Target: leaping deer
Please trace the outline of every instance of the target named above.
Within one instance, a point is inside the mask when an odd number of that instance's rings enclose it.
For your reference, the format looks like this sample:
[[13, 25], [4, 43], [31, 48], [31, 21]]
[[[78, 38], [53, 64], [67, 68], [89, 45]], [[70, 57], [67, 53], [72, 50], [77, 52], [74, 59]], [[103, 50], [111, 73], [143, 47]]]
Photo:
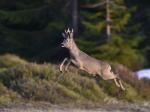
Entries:
[[75, 43], [74, 39], [73, 38], [73, 28], [72, 30], [68, 29], [69, 30], [65, 30], [64, 34], [63, 32], [62, 34], [64, 38], [63, 42], [61, 44], [62, 46], [60, 47], [64, 47], [68, 49], [70, 54], [70, 58], [65, 58], [61, 64], [59, 69], [61, 70], [59, 71], [63, 71], [63, 67], [66, 61], [67, 63], [67, 64], [65, 68], [65, 70], [66, 72], [68, 68], [71, 63], [72, 63], [78, 68], [81, 70], [83, 70], [89, 73], [90, 74], [95, 75], [93, 76], [97, 75], [101, 76], [104, 80], [110, 80], [110, 79], [114, 80], [116, 86], [122, 89], [123, 90], [125, 90], [124, 86], [123, 86], [121, 81], [119, 77], [115, 74], [112, 72], [111, 71], [111, 66], [106, 62], [98, 60], [88, 55], [79, 49]]

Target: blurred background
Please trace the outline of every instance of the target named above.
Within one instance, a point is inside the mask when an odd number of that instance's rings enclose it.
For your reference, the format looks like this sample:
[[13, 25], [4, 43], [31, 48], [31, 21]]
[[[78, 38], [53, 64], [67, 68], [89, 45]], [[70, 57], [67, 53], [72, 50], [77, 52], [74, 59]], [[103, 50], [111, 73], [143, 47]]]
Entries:
[[60, 44], [63, 39], [61, 34], [67, 27], [74, 28], [75, 32], [75, 37], [76, 42], [80, 49], [97, 58], [100, 59], [122, 64], [128, 67], [133, 70], [136, 70], [150, 66], [150, 37], [149, 39], [150, 34], [148, 30], [150, 29], [150, 5], [149, 1], [145, 0], [91, 0], [81, 0], [83, 1], [75, 0], [16, 0], [0, 0], [0, 54], [11, 53], [16, 54], [28, 60], [33, 61], [41, 62], [45, 61], [49, 61], [55, 63], [62, 59], [61, 56], [67, 54], [64, 50], [60, 48]]
[[[54, 104], [58, 104], [62, 103], [66, 104], [72, 102], [73, 104], [83, 104], [103, 101], [114, 102], [114, 99], [110, 101], [106, 99], [114, 98], [124, 101], [135, 102], [138, 100], [146, 100], [150, 101], [150, 83], [149, 79], [138, 80], [138, 79], [134, 72], [136, 72], [142, 69], [147, 69], [147, 72], [137, 72], [149, 77], [150, 59], [150, 1], [146, 0], [0, 0], [0, 105], [7, 105], [11, 102], [19, 102], [23, 100], [36, 101], [47, 101]], [[98, 59], [108, 61], [112, 66], [113, 70], [121, 75], [127, 91], [121, 93], [111, 82], [99, 81], [98, 78], [94, 78], [88, 74], [78, 71], [73, 68], [67, 73], [61, 74], [58, 69], [58, 64], [68, 55], [68, 51], [60, 46], [60, 45], [63, 40], [62, 33], [67, 27], [75, 29], [74, 38], [78, 47], [89, 55]]]

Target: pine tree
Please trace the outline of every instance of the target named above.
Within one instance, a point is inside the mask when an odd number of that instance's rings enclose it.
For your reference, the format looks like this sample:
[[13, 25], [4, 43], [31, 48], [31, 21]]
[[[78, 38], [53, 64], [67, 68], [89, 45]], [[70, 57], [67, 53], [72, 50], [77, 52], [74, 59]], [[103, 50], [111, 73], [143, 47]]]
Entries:
[[[2, 4], [0, 4], [0, 41], [1, 39], [0, 43], [0, 53], [6, 53], [4, 52], [12, 53], [16, 53], [20, 55], [24, 56], [28, 58], [41, 57], [47, 57], [48, 55], [52, 55], [51, 56], [55, 54], [51, 49], [55, 49], [59, 47], [57, 44], [59, 43], [58, 41], [61, 36], [59, 35], [63, 28], [66, 21], [65, 9], [63, 5], [61, 4], [66, 4], [65, 0], [37, 0], [6, 0], [0, 0]], [[52, 53], [47, 53], [50, 52]]]
[[[109, 40], [111, 39], [109, 38], [115, 34], [118, 34], [124, 27], [128, 22], [129, 16], [130, 18], [130, 13], [128, 13], [127, 8], [124, 3], [124, 0], [96, 0], [96, 3], [91, 3], [91, 2], [83, 4], [82, 7], [84, 9], [86, 9], [82, 11], [84, 15], [88, 15], [85, 17], [84, 17], [83, 22], [82, 22], [85, 27], [89, 30], [94, 28], [97, 32], [94, 33], [98, 33], [95, 35], [102, 35], [102, 32], [103, 34], [105, 29], [105, 35], [108, 41]], [[85, 12], [86, 11], [88, 12]]]
[[[92, 1], [88, 0], [83, 1], [85, 2], [81, 2], [82, 12], [81, 10], [82, 20], [81, 22], [86, 29], [81, 36], [86, 37], [90, 40], [94, 40], [94, 43], [99, 43], [94, 45], [95, 46], [84, 48], [88, 52], [93, 54], [90, 54], [97, 58], [109, 61], [112, 61], [116, 63], [121, 63], [133, 69], [137, 69], [143, 66], [144, 61], [145, 61], [140, 51], [138, 50], [139, 38], [133, 39], [129, 38], [128, 36], [128, 32], [132, 31], [132, 29], [129, 30], [127, 26], [129, 22], [131, 14], [130, 10], [126, 5], [123, 0], [96, 0]], [[109, 43], [103, 43], [103, 44], [99, 42], [105, 42], [104, 41]], [[91, 41], [89, 45], [93, 45]], [[132, 36], [131, 34], [130, 37]], [[83, 44], [86, 42], [82, 43]]]

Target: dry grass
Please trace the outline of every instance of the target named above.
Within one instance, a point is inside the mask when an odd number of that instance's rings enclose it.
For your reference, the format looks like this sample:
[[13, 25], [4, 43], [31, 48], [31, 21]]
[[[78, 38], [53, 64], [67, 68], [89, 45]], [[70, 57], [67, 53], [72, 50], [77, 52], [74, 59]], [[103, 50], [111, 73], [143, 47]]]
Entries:
[[[149, 100], [149, 96], [148, 93], [150, 92], [149, 87], [150, 87], [148, 82], [146, 87], [144, 82], [142, 82], [142, 83], [136, 79], [132, 78], [133, 79], [126, 77], [121, 76], [124, 80], [125, 86], [128, 89], [124, 92], [120, 91], [111, 81], [106, 81], [102, 80], [98, 77], [95, 78], [91, 76], [84, 72], [81, 72], [76, 69], [71, 67], [69, 71], [70, 72], [64, 73], [59, 72], [58, 66], [50, 64], [43, 64], [29, 63], [16, 57], [13, 55], [11, 60], [11, 56], [9, 54], [9, 60], [5, 61], [1, 64], [0, 75], [0, 89], [1, 93], [0, 100], [0, 105], [8, 104], [8, 102], [16, 102], [20, 100], [41, 101], [46, 101], [55, 104], [76, 104], [80, 105], [85, 104], [91, 101], [93, 105], [100, 102], [104, 102], [104, 99], [110, 97], [114, 97], [121, 100], [133, 102], [133, 101], [142, 100]], [[0, 64], [2, 59], [5, 59], [5, 56], [0, 56]], [[142, 86], [141, 90], [138, 89], [137, 84]], [[13, 64], [12, 62], [15, 58], [15, 60], [19, 59], [18, 63], [13, 61]], [[131, 76], [126, 73], [125, 71], [126, 75]], [[132, 82], [136, 81], [136, 83]], [[144, 94], [143, 92], [139, 91], [144, 91]], [[118, 72], [121, 73], [121, 71]]]

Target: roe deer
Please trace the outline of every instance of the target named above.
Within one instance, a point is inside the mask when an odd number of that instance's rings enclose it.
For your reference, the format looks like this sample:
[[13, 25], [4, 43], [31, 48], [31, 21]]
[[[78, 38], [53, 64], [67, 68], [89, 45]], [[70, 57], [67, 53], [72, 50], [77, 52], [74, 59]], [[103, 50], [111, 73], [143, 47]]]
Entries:
[[62, 46], [60, 47], [64, 47], [68, 49], [70, 54], [70, 58], [65, 58], [61, 64], [60, 67], [60, 71], [64, 70], [63, 69], [63, 65], [64, 67], [65, 62], [67, 62], [67, 64], [65, 68], [65, 70], [66, 72], [68, 68], [71, 63], [72, 63], [78, 68], [81, 70], [83, 70], [95, 76], [95, 75], [99, 75], [100, 76], [105, 80], [113, 79], [115, 83], [116, 86], [122, 88], [120, 89], [125, 90], [125, 88], [124, 88], [120, 79], [117, 75], [112, 72], [111, 71], [111, 66], [106, 62], [98, 60], [88, 55], [79, 49], [75, 43], [74, 39], [73, 38], [73, 28], [70, 32], [69, 28], [67, 31], [66, 29], [64, 33], [62, 33], [62, 34], [64, 38], [63, 42], [61, 44]]

